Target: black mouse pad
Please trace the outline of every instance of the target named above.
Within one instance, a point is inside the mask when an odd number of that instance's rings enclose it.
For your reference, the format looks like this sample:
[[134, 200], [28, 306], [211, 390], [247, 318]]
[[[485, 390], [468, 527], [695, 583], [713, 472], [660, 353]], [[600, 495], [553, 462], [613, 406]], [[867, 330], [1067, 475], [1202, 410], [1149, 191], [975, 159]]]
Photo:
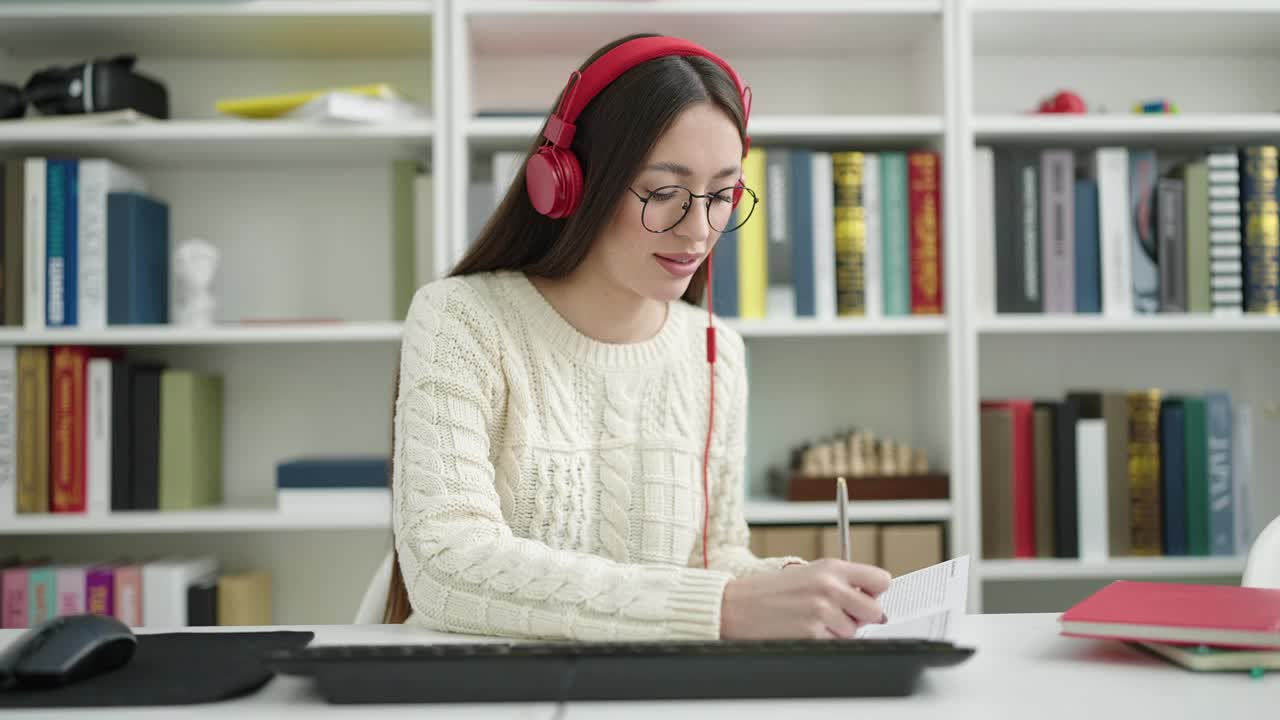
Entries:
[[263, 632], [181, 632], [137, 635], [138, 643], [131, 660], [115, 670], [58, 688], [38, 690], [15, 690], [0, 692], [0, 708], [145, 706], [150, 705], [184, 705], [225, 700], [252, 693], [264, 685], [274, 674], [263, 661], [273, 651], [304, 647], [313, 639], [314, 633], [307, 631], [267, 631]]

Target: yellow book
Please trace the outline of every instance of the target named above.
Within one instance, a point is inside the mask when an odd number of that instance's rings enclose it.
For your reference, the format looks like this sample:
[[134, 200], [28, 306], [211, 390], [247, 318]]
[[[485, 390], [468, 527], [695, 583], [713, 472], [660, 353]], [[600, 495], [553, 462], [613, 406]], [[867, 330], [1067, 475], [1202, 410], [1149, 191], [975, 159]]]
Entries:
[[216, 102], [215, 108], [218, 112], [252, 118], [276, 118], [295, 110], [313, 99], [335, 91], [339, 91], [385, 99], [395, 99], [400, 97], [389, 84], [383, 83], [320, 89], [287, 94], [223, 99]]
[[[738, 230], [739, 272], [739, 318], [762, 318], [766, 316], [768, 277], [767, 254], [767, 217], [768, 209], [762, 201], [746, 223]], [[766, 150], [754, 146], [743, 161], [743, 175], [746, 186], [754, 190], [760, 198], [766, 198]]]

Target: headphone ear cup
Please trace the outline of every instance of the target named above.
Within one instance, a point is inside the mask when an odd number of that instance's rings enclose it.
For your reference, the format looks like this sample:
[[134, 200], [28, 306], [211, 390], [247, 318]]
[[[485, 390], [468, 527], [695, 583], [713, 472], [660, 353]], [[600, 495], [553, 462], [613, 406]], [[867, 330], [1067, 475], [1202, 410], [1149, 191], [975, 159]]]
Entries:
[[577, 207], [582, 191], [582, 173], [573, 153], [548, 144], [540, 149], [527, 161], [525, 174], [526, 190], [532, 204], [539, 213], [554, 219], [560, 219], [567, 216]]

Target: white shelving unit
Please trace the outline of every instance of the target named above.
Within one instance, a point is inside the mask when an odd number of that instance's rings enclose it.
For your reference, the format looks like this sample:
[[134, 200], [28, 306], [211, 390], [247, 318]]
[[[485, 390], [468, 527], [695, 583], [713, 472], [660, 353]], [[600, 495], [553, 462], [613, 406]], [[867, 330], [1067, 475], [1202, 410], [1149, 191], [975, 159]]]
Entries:
[[[971, 184], [974, 145], [1013, 143], [1085, 148], [1112, 143], [1184, 148], [1215, 142], [1279, 141], [1280, 8], [1268, 0], [1148, 0], [1118, 9], [1103, 0], [738, 0], [729, 11], [721, 0], [562, 0], [246, 0], [242, 2], [19, 2], [0, 5], [0, 78], [21, 82], [35, 69], [88, 56], [137, 52], [140, 70], [163, 77], [170, 86], [173, 120], [122, 125], [0, 124], [0, 153], [104, 155], [138, 167], [172, 204], [174, 241], [203, 236], [221, 247], [219, 326], [201, 329], [122, 327], [94, 333], [0, 329], [0, 344], [106, 344], [172, 363], [224, 372], [227, 377], [227, 508], [185, 513], [123, 513], [101, 518], [26, 517], [0, 527], [6, 550], [67, 556], [150, 553], [159, 535], [173, 551], [215, 551], [231, 565], [265, 565], [276, 578], [278, 622], [346, 622], [387, 542], [389, 519], [341, 510], [300, 517], [272, 509], [274, 463], [317, 451], [385, 452], [389, 438], [391, 374], [402, 325], [390, 310], [389, 162], [418, 157], [433, 175], [430, 222], [435, 273], [466, 248], [467, 188], [485, 176], [492, 153], [527, 148], [551, 100], [583, 56], [604, 42], [642, 29], [692, 38], [724, 54], [753, 86], [752, 142], [832, 149], [937, 148], [943, 155], [944, 318], [732, 321], [748, 342], [752, 383], [746, 514], [755, 524], [833, 523], [834, 507], [772, 500], [765, 490], [766, 469], [785, 460], [790, 445], [855, 424], [919, 443], [953, 476], [949, 501], [854, 503], [854, 519], [869, 522], [948, 522], [950, 551], [974, 555], [972, 607], [981, 610], [988, 587], [1009, 608], [1033, 585], [1099, 583], [1115, 578], [1230, 577], [1242, 569], [1240, 558], [1121, 558], [1095, 565], [1056, 560], [982, 561], [978, 400], [1003, 396], [1056, 396], [1074, 387], [1222, 388], [1254, 401], [1258, 469], [1280, 464], [1280, 390], [1274, 371], [1280, 352], [1280, 318], [987, 316], [979, 312]], [[216, 98], [375, 81], [390, 81], [431, 108], [429, 120], [372, 127], [249, 122], [217, 116]], [[1075, 89], [1104, 114], [1047, 117], [1028, 114], [1041, 97], [1060, 88]], [[1184, 113], [1173, 117], [1134, 117], [1128, 105], [1155, 93], [1172, 97]], [[1257, 522], [1280, 513], [1280, 489], [1260, 472], [1254, 514]], [[478, 117], [477, 111], [513, 111], [529, 117]], [[305, 322], [308, 317], [340, 317], [338, 324]]]
[[[1215, 144], [1280, 143], [1280, 125], [1273, 73], [1280, 68], [1280, 52], [1271, 37], [1280, 27], [1280, 5], [1263, 1], [1149, 0], [1124, 4], [1087, 0], [963, 0], [958, 3], [957, 73], [963, 100], [954, 119], [963, 146], [1011, 144], [1080, 149], [1117, 145], [1183, 152]], [[1135, 317], [987, 315], [979, 311], [984, 288], [965, 283], [965, 410], [957, 420], [964, 428], [966, 490], [955, 512], [968, 518], [966, 548], [981, 548], [979, 399], [1003, 397], [1059, 398], [1067, 390], [1160, 388], [1174, 393], [1224, 389], [1253, 408], [1256, 480], [1251, 514], [1255, 530], [1280, 512], [1280, 489], [1265, 469], [1277, 461], [1279, 391], [1273, 358], [1280, 349], [1280, 318], [1251, 316], [1161, 315]], [[1243, 572], [1243, 559], [1232, 557], [1124, 557], [1097, 564], [1055, 559], [990, 560], [977, 562], [972, 597], [982, 607], [1059, 610], [1091, 590], [1114, 579], [1232, 578]], [[1079, 92], [1091, 109], [1088, 115], [1037, 115], [1029, 113], [1041, 98], [1061, 88]], [[975, 213], [965, 213], [962, 277], [977, 277]], [[1169, 116], [1130, 115], [1133, 103], [1156, 96], [1178, 103], [1181, 113]], [[964, 182], [953, 197], [962, 207], [972, 207], [971, 185]], [[973, 154], [963, 154], [962, 177], [972, 178]]]

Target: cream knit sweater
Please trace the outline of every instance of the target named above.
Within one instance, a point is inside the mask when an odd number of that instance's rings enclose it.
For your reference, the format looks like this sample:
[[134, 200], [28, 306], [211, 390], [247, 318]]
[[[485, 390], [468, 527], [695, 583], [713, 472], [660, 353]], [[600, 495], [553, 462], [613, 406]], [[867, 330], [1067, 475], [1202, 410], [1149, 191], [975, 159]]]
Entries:
[[702, 456], [707, 423], [708, 369], [705, 357], [705, 312], [683, 302], [670, 302], [664, 326], [650, 339], [629, 345], [594, 342], [567, 323], [522, 273], [503, 272], [439, 280], [418, 290], [408, 313], [401, 353], [400, 387], [395, 413], [394, 534], [413, 613], [408, 621], [445, 631], [530, 638], [631, 639], [719, 637], [722, 592], [731, 577], [776, 569], [795, 558], [757, 559], [750, 553], [742, 506], [747, 388], [742, 339], [730, 329], [719, 327], [715, 418], [710, 467], [709, 569], [702, 569]]

